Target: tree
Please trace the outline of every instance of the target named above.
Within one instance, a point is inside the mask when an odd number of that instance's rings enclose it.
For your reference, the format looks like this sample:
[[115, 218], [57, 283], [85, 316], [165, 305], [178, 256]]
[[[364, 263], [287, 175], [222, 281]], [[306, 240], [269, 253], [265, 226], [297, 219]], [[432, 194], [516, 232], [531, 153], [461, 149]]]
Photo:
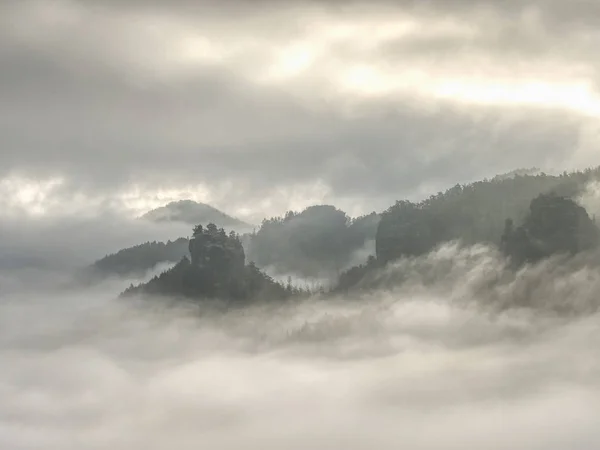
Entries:
[[262, 226], [250, 239], [248, 250], [249, 257], [261, 267], [271, 266], [282, 274], [289, 273], [296, 273], [306, 276], [328, 276], [337, 272], [347, 264], [354, 252], [364, 246], [366, 240], [374, 238], [379, 218], [376, 213], [353, 220], [349, 218], [345, 212], [329, 205], [319, 205], [310, 207], [299, 213], [287, 212], [284, 217], [278, 217], [264, 220]]
[[88, 270], [90, 275], [94, 277], [101, 277], [114, 275], [123, 276], [137, 275], [141, 276], [160, 263], [169, 262], [176, 263], [187, 253], [188, 245], [188, 240], [184, 238], [180, 238], [166, 243], [160, 242], [149, 242], [120, 250], [116, 253], [108, 255], [92, 264]]
[[417, 256], [431, 251], [443, 239], [444, 225], [440, 219], [429, 210], [420, 205], [405, 201], [396, 203], [392, 220], [382, 220], [377, 230], [376, 245], [376, 256], [383, 264], [402, 256]]
[[190, 260], [186, 256], [172, 268], [155, 277], [147, 283], [128, 288], [123, 295], [130, 295], [140, 293], [181, 296], [198, 299], [216, 298], [233, 301], [242, 301], [259, 298], [264, 299], [284, 299], [301, 292], [296, 289], [286, 288], [263, 273], [252, 263], [245, 267], [245, 254], [239, 236], [233, 232], [228, 235], [222, 228], [218, 229], [213, 223], [205, 227], [199, 226], [194, 227], [193, 236], [189, 242]]
[[429, 252], [436, 246], [445, 241], [459, 240], [465, 244], [485, 243], [504, 245], [499, 240], [503, 232], [505, 217], [510, 217], [518, 223], [522, 222], [528, 214], [531, 201], [542, 193], [553, 192], [566, 198], [574, 198], [586, 187], [589, 182], [600, 178], [600, 168], [596, 168], [560, 176], [555, 176], [523, 170], [466, 185], [457, 185], [417, 203], [406, 201], [399, 201], [381, 215], [376, 238], [377, 257], [384, 263], [406, 256], [415, 256]]
[[501, 239], [503, 252], [512, 259], [515, 265], [519, 265], [528, 262], [536, 262], [555, 254], [573, 254], [594, 248], [598, 245], [600, 234], [598, 229], [586, 210], [571, 199], [551, 193], [538, 196], [530, 203], [530, 210], [522, 225], [515, 229], [511, 219], [506, 219], [504, 232]]

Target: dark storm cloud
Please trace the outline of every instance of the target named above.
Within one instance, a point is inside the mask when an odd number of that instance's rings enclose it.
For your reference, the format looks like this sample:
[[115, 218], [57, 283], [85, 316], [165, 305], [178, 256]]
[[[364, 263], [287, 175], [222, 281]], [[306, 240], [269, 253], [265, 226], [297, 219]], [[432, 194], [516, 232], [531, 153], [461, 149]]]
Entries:
[[[358, 57], [377, 63], [428, 61], [489, 52], [510, 63], [530, 56], [554, 63], [571, 58], [583, 61], [596, 40], [575, 24], [593, 24], [594, 6], [586, 2], [574, 2], [567, 14], [558, 2], [536, 2], [524, 7], [520, 1], [476, 3], [463, 1], [383, 2], [368, 7], [363, 2], [292, 2], [285, 7], [268, 1], [218, 3], [182, 1], [132, 1], [5, 2], [0, 31], [0, 97], [0, 177], [20, 172], [37, 176], [65, 175], [74, 189], [112, 194], [132, 182], [158, 186], [201, 183], [213, 186], [230, 186], [222, 199], [241, 205], [281, 187], [322, 182], [331, 189], [332, 198], [351, 197], [367, 203], [377, 198], [381, 207], [426, 186], [445, 186], [524, 166], [569, 166], [580, 136], [580, 120], [569, 113], [534, 110], [527, 112], [478, 106], [424, 108], [392, 95], [350, 101], [350, 116], [339, 107], [339, 98], [326, 95], [319, 74], [299, 86], [257, 83], [252, 74], [261, 67], [261, 58], [252, 52], [235, 63], [200, 61], [192, 68], [173, 66], [169, 36], [143, 41], [144, 35], [130, 37], [144, 19], [159, 17], [205, 34], [216, 42], [244, 42], [257, 36], [271, 36], [274, 45], [284, 45], [307, 33], [303, 16], [335, 21], [361, 18], [360, 11], [367, 10], [378, 20], [393, 12], [432, 18], [481, 19], [483, 35], [441, 37], [422, 35], [378, 43], [368, 52], [345, 43], [330, 58], [349, 62]], [[559, 36], [549, 28], [564, 13], [572, 25]], [[570, 55], [565, 50], [575, 42]]]

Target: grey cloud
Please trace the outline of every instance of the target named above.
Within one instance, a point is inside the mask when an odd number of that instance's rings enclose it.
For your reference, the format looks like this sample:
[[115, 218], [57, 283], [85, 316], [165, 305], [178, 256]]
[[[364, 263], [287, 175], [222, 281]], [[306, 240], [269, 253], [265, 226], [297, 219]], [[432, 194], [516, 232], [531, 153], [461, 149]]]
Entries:
[[35, 221], [28, 221], [21, 217], [16, 217], [11, 219], [3, 218], [0, 222], [0, 272], [13, 272], [23, 270], [61, 271], [79, 269], [110, 253], [116, 252], [122, 248], [139, 244], [148, 241], [175, 239], [189, 235], [191, 231], [188, 226], [179, 224], [150, 224], [143, 221], [124, 219], [108, 209], [92, 217], [76, 217], [72, 215]]
[[[110, 74], [103, 76], [99, 67], [91, 77], [73, 75], [36, 59], [21, 61], [12, 59], [13, 82], [3, 85], [15, 103], [5, 103], [2, 166], [6, 172], [16, 169], [58, 172], [65, 170], [80, 183], [107, 187], [124, 184], [132, 178], [156, 181], [203, 181], [214, 183], [235, 179], [259, 190], [291, 182], [323, 180], [331, 185], [336, 194], [353, 193], [400, 195], [433, 176], [447, 183], [475, 178], [490, 162], [499, 170], [507, 170], [516, 165], [543, 165], [544, 159], [568, 153], [577, 139], [577, 124], [552, 115], [520, 120], [498, 133], [496, 129], [504, 114], [486, 114], [476, 120], [463, 111], [450, 109], [431, 114], [392, 104], [376, 104], [368, 117], [344, 118], [326, 109], [320, 112], [310, 111], [284, 93], [277, 94], [251, 87], [228, 74], [213, 71], [186, 85], [139, 88], [129, 86]], [[473, 167], [465, 167], [464, 159], [469, 160]]]
[[[538, 111], [530, 112], [479, 107], [450, 108], [439, 106], [429, 112], [401, 99], [388, 98], [359, 102], [350, 107], [361, 114], [350, 118], [317, 91], [303, 90], [303, 99], [284, 87], [260, 86], [247, 79], [242, 70], [226, 66], [200, 65], [191, 79], [153, 77], [147, 66], [130, 62], [120, 45], [123, 29], [104, 30], [93, 18], [119, 18], [119, 11], [159, 11], [197, 23], [211, 22], [207, 29], [217, 40], [222, 37], [244, 41], [254, 27], [278, 22], [273, 35], [285, 42], [302, 29], [277, 20], [292, 11], [269, 3], [229, 2], [221, 7], [195, 2], [139, 2], [104, 2], [101, 7], [89, 2], [63, 3], [91, 8], [90, 23], [75, 26], [73, 35], [61, 33], [55, 40], [31, 42], [6, 26], [0, 52], [4, 69], [0, 75], [1, 174], [32, 173], [38, 176], [65, 173], [72, 188], [92, 192], [115, 192], [132, 181], [163, 186], [203, 182], [213, 186], [224, 203], [243, 204], [266, 195], [280, 187], [322, 182], [331, 187], [333, 199], [347, 197], [382, 207], [431, 185], [442, 187], [522, 166], [569, 165], [571, 154], [579, 142], [580, 120], [567, 114]], [[502, 45], [517, 52], [512, 59], [544, 51], [554, 62], [566, 57], [561, 49], [556, 55], [545, 35], [527, 36], [525, 27], [503, 28], [511, 11], [521, 10], [520, 2], [509, 2], [503, 12], [493, 9], [501, 25], [479, 43], [465, 43], [469, 46], [481, 45], [499, 55]], [[390, 43], [374, 52], [380, 58], [399, 58], [412, 52], [414, 58], [434, 58], [435, 52], [449, 52], [448, 59], [462, 45], [459, 41], [409, 41]], [[471, 2], [427, 2], [431, 14], [462, 14], [473, 10]], [[329, 14], [351, 17], [355, 10], [330, 2], [309, 2], [305, 8], [321, 8]], [[259, 18], [232, 32], [231, 24], [237, 22], [234, 12]], [[552, 12], [556, 7], [552, 2], [538, 2], [539, 8]], [[416, 2], [405, 2], [400, 6], [421, 11]], [[565, 35], [562, 49], [571, 43], [571, 34]], [[529, 47], [519, 52], [520, 42], [527, 42]], [[352, 61], [352, 49], [346, 49], [348, 59]], [[585, 7], [577, 2], [573, 10]], [[270, 29], [262, 27], [260, 31], [268, 34]], [[32, 8], [43, 3], [30, 2]]]

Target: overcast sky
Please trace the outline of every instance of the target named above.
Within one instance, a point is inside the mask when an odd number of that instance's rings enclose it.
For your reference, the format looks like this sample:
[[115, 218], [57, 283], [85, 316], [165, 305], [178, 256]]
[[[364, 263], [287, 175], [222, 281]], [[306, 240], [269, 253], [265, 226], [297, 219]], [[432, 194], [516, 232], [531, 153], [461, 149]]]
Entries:
[[25, 210], [40, 215], [128, 208], [139, 212], [177, 198], [194, 198], [251, 221], [321, 202], [333, 203], [353, 214], [384, 209], [397, 199], [423, 197], [449, 186], [528, 166], [558, 171], [600, 164], [599, 138], [600, 96], [597, 50], [600, 46], [600, 3], [581, 0], [495, 1], [442, 0], [332, 1], [65, 0], [4, 0], [0, 1], [0, 205], [3, 215]]

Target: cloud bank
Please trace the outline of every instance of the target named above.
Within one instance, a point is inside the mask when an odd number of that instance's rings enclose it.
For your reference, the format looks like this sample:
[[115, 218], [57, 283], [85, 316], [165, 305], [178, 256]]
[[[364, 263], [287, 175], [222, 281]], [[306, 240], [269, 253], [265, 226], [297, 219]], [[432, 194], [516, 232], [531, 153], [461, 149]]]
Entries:
[[[577, 267], [550, 262], [524, 271], [499, 286], [482, 287], [503, 264], [494, 252], [482, 247], [463, 249], [447, 246], [417, 261], [407, 261], [389, 271], [408, 275], [407, 283], [356, 298], [313, 299], [299, 303], [257, 306], [224, 312], [190, 306], [167, 307], [152, 303], [117, 300], [106, 286], [88, 291], [43, 291], [26, 297], [0, 291], [0, 355], [5, 364], [0, 374], [0, 445], [5, 448], [116, 449], [196, 449], [199, 442], [213, 449], [257, 448], [382, 449], [405, 447], [428, 450], [473, 447], [489, 449], [594, 449], [600, 442], [597, 421], [600, 366], [595, 356], [600, 330], [596, 311], [582, 308], [567, 316], [552, 306], [597, 303], [598, 281], [584, 282]], [[490, 302], [495, 291], [518, 299], [523, 282], [538, 283], [530, 304], [496, 308]]]
[[246, 219], [254, 219], [319, 202], [334, 203], [354, 214], [384, 208], [399, 198], [421, 196], [459, 181], [465, 182], [524, 166], [559, 170], [598, 164], [596, 122], [600, 112], [595, 26], [596, 6], [582, 0], [565, 4], [557, 1], [509, 2], [430, 1], [377, 2], [295, 1], [282, 4], [269, 1], [169, 2], [53, 0], [3, 1], [0, 25], [1, 92], [0, 123], [0, 176], [7, 180], [20, 179], [19, 190], [31, 188], [31, 180], [62, 180], [66, 188], [51, 194], [59, 205], [72, 198], [75, 191], [84, 199], [109, 199], [120, 202], [129, 194], [127, 206], [142, 210], [158, 204], [158, 197], [169, 200], [186, 196], [206, 201]]

